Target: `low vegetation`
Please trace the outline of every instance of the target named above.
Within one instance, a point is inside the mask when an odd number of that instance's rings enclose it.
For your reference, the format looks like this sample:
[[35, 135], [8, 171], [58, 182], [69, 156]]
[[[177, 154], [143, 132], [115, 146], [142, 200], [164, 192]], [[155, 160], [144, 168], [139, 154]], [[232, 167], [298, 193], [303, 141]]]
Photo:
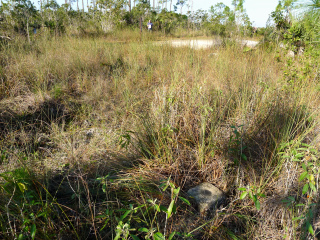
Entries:
[[[306, 28], [298, 40], [293, 33], [297, 23], [285, 24], [282, 10], [294, 1], [285, 1], [273, 14], [276, 24], [273, 30], [265, 29], [265, 37], [255, 49], [240, 46], [231, 36], [240, 36], [243, 28], [224, 28], [229, 34], [211, 37], [220, 39], [222, 44], [209, 49], [175, 48], [168, 44], [154, 44], [155, 40], [169, 38], [161, 30], [148, 34], [135, 28], [115, 29], [107, 34], [89, 34], [67, 29], [65, 34], [47, 31], [37, 34], [25, 34], [17, 31], [11, 39], [2, 38], [0, 63], [0, 239], [245, 239], [314, 239], [319, 230], [319, 132], [320, 85], [319, 80], [319, 49], [316, 42], [317, 34]], [[227, 199], [217, 210], [200, 214], [194, 201], [185, 192], [202, 182], [211, 182], [225, 193]], [[299, 26], [309, 23], [310, 15], [303, 15]], [[297, 51], [302, 46], [305, 52], [298, 57]], [[288, 56], [288, 50], [293, 50], [295, 57]], [[200, 28], [196, 34], [204, 34]], [[278, 40], [285, 46], [280, 48]]]

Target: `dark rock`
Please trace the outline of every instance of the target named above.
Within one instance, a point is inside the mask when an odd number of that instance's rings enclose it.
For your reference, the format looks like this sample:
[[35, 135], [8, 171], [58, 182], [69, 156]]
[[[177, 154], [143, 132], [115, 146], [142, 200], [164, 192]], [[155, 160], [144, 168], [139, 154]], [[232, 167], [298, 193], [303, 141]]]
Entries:
[[200, 213], [202, 213], [208, 210], [213, 210], [217, 205], [221, 204], [225, 197], [224, 193], [216, 187], [213, 185], [209, 183], [203, 183], [187, 191], [188, 195], [194, 198], [198, 205]]

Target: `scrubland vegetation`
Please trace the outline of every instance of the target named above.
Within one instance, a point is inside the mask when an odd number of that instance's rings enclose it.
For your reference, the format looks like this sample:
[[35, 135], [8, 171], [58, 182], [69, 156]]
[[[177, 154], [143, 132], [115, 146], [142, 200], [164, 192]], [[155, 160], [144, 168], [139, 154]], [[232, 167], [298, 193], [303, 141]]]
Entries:
[[[302, 20], [289, 25], [282, 15], [284, 6], [290, 6], [286, 0], [273, 14], [276, 26], [266, 30], [260, 45], [254, 49], [243, 48], [233, 39], [224, 34], [211, 37], [222, 39], [222, 46], [197, 50], [187, 47], [174, 48], [169, 44], [154, 44], [154, 40], [169, 38], [161, 30], [148, 34], [135, 28], [115, 30], [106, 34], [89, 34], [71, 28], [64, 34], [46, 30], [42, 34], [30, 35], [12, 31], [10, 39], [2, 38], [0, 52], [0, 239], [314, 239], [319, 231], [319, 133], [319, 108], [320, 100], [318, 35], [307, 27], [317, 23], [307, 13]], [[186, 195], [187, 190], [202, 182], [211, 182], [226, 194], [226, 201], [214, 211], [199, 213], [195, 202]], [[295, 52], [303, 46], [305, 50], [303, 56], [287, 56], [288, 48]], [[278, 41], [286, 43], [286, 49], [279, 47]], [[235, 28], [233, 34], [242, 34]]]

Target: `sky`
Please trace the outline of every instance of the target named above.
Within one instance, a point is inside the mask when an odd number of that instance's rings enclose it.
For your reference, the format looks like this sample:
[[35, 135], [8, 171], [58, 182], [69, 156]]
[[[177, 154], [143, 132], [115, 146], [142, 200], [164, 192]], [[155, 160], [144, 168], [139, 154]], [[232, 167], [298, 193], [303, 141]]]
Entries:
[[[251, 21], [255, 27], [265, 27], [268, 19], [271, 12], [274, 11], [278, 3], [278, 0], [245, 0], [244, 7]], [[193, 7], [194, 11], [198, 9], [207, 10], [209, 10], [211, 6], [212, 6], [219, 2], [223, 2], [226, 6], [232, 7], [231, 2], [233, 1], [231, 0], [193, 0]]]

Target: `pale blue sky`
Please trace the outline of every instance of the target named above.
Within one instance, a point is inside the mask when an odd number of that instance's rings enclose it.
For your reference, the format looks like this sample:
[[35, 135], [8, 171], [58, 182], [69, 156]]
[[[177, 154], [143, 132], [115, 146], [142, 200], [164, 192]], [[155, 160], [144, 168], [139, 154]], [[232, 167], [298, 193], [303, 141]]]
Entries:
[[[266, 23], [271, 12], [274, 11], [278, 3], [278, 0], [245, 0], [244, 7], [245, 8], [250, 19], [254, 26], [259, 27], [265, 27]], [[193, 0], [193, 9], [196, 10], [196, 9], [209, 10], [211, 6], [215, 5], [217, 3], [222, 2], [226, 5], [232, 8], [231, 4], [232, 0]]]

